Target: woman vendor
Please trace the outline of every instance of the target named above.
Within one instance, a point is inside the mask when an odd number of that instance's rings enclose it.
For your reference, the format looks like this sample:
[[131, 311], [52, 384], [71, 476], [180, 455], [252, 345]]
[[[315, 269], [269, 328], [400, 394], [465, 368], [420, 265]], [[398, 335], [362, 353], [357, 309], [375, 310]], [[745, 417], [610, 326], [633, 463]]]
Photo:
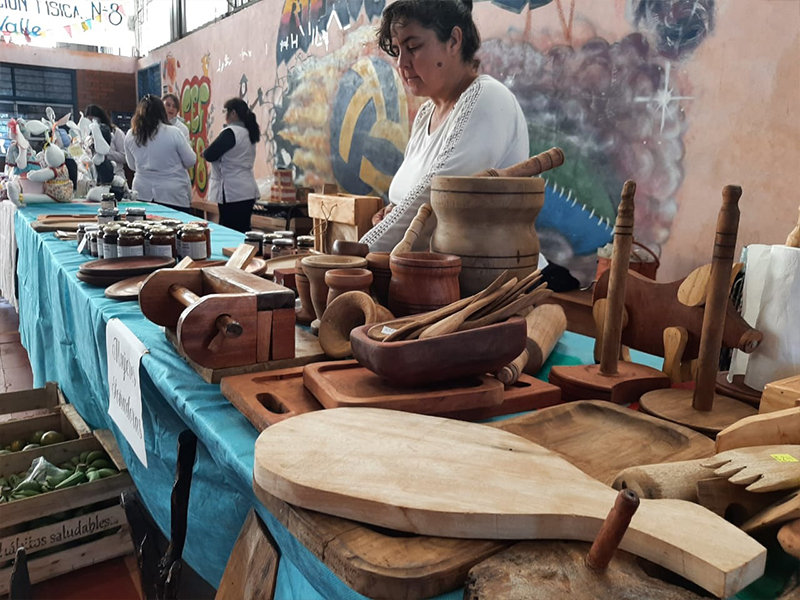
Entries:
[[[378, 33], [378, 44], [386, 53], [395, 58], [403, 81], [412, 94], [430, 98], [419, 110], [413, 125], [403, 161], [390, 186], [388, 205], [373, 217], [373, 227], [360, 241], [370, 246], [370, 251], [391, 251], [400, 240], [422, 204], [429, 202], [432, 177], [440, 175], [470, 175], [489, 168], [505, 168], [525, 160], [529, 152], [528, 129], [522, 110], [514, 95], [502, 84], [488, 75], [478, 75], [475, 55], [480, 46], [480, 35], [472, 19], [472, 0], [398, 0], [384, 9]], [[435, 223], [430, 219], [413, 249], [427, 249]]]

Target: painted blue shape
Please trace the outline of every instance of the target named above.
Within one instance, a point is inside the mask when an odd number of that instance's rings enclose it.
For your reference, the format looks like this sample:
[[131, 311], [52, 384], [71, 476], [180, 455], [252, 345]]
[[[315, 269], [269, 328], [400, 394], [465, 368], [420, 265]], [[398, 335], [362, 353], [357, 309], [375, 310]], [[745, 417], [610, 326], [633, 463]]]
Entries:
[[576, 255], [587, 255], [595, 252], [599, 248], [612, 241], [613, 237], [613, 225], [591, 214], [591, 210], [586, 208], [573, 197], [567, 200], [567, 194], [560, 190], [556, 191], [552, 186], [546, 184], [545, 193], [545, 203], [536, 221], [536, 230], [551, 229], [557, 231], [566, 238]]

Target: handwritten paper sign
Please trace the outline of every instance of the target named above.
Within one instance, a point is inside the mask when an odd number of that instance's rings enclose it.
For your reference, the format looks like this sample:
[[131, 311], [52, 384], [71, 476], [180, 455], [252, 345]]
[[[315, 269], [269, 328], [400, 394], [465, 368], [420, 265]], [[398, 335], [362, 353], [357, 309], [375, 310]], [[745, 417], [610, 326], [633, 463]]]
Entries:
[[139, 370], [141, 358], [148, 351], [139, 339], [118, 319], [111, 319], [107, 324], [106, 335], [109, 395], [109, 414], [143, 465], [147, 467], [142, 410]]

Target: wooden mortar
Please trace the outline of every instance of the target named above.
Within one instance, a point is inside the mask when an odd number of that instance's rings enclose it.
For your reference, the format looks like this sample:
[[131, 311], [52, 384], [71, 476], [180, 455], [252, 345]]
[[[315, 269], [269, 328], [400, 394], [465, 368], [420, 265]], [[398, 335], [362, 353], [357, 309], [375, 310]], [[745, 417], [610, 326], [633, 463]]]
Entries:
[[327, 300], [328, 305], [337, 297], [346, 292], [353, 291], [360, 291], [369, 295], [370, 286], [373, 279], [373, 275], [369, 270], [362, 268], [352, 268], [348, 269], [334, 269], [330, 270], [325, 273], [325, 283], [329, 289]]
[[302, 258], [302, 266], [310, 285], [310, 293], [312, 302], [317, 319], [321, 319], [326, 309], [329, 289], [325, 282], [325, 273], [332, 269], [355, 268], [363, 268], [367, 266], [367, 262], [365, 258], [346, 256], [320, 255], [314, 255]]
[[459, 274], [461, 270], [461, 258], [451, 255], [426, 252], [398, 253], [390, 257], [391, 279], [389, 289], [389, 309], [398, 317], [431, 311], [446, 306], [459, 299]]

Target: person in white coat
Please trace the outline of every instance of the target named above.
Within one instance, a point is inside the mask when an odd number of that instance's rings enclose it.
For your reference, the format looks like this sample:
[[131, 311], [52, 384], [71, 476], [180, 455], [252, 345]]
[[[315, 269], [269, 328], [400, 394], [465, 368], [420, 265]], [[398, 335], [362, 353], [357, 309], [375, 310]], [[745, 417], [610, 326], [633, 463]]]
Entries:
[[104, 136], [110, 133], [110, 139], [105, 139], [111, 148], [105, 157], [114, 162], [114, 176], [120, 176], [123, 181], [126, 179], [124, 171], [125, 157], [124, 140], [125, 142], [125, 132], [112, 123], [108, 114], [103, 107], [95, 104], [90, 104], [86, 107], [85, 116], [90, 119], [99, 123]]
[[169, 124], [177, 127], [188, 141], [190, 141], [190, 135], [188, 127], [179, 115], [180, 102], [177, 95], [171, 93], [167, 93], [162, 96]]
[[179, 210], [189, 211], [192, 195], [191, 183], [187, 170], [196, 163], [196, 155], [186, 139], [178, 129], [168, 124], [166, 112], [162, 101], [158, 96], [146, 95], [139, 103], [125, 139], [125, 152], [127, 165], [134, 171], [133, 190], [137, 192], [140, 200], [156, 202]]
[[260, 130], [255, 116], [244, 101], [238, 98], [232, 98], [225, 102], [223, 110], [226, 126], [220, 134], [204, 152], [203, 156], [211, 165], [208, 200], [219, 204], [220, 224], [242, 232], [249, 231], [252, 212], [255, 202], [261, 196], [253, 171], [256, 153], [256, 145], [260, 138]]

